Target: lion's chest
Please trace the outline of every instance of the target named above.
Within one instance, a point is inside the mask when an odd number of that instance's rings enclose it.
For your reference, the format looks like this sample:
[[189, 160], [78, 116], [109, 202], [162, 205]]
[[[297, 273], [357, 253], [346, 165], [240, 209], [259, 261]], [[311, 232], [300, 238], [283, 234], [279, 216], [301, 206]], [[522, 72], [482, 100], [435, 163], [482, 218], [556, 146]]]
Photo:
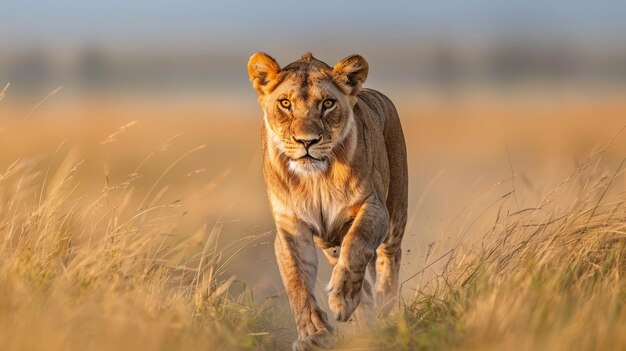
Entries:
[[346, 189], [321, 185], [294, 197], [293, 206], [299, 219], [305, 222], [323, 242], [334, 245], [340, 244], [343, 237], [347, 231], [347, 224], [353, 219], [354, 199], [354, 194], [350, 194]]

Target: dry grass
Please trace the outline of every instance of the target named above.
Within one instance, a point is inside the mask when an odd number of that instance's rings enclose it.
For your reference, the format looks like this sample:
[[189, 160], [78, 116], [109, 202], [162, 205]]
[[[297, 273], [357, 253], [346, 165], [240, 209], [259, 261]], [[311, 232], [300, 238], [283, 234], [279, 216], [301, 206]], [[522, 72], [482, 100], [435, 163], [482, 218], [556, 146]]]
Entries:
[[516, 189], [504, 194], [497, 203], [496, 221], [478, 230], [479, 237], [456, 246], [444, 266], [434, 279], [422, 285], [413, 298], [402, 300], [400, 311], [378, 337], [384, 341], [361, 341], [365, 346], [390, 349], [521, 350], [618, 350], [626, 344], [626, 193], [620, 184], [625, 172], [623, 160], [615, 171], [598, 173], [598, 166], [602, 164], [603, 149], [586, 160], [533, 207], [520, 208], [515, 197]]
[[[167, 172], [200, 146], [173, 160], [152, 183], [146, 185], [139, 172], [130, 172], [114, 183], [107, 168], [101, 178], [101, 188], [81, 194], [77, 175], [84, 164], [80, 154], [62, 142], [48, 157], [10, 155], [16, 159], [0, 172], [0, 350], [105, 350], [170, 349], [174, 350], [275, 348], [278, 344], [271, 332], [278, 330], [269, 303], [257, 303], [249, 289], [234, 297], [231, 293], [235, 278], [225, 271], [239, 251], [259, 241], [259, 236], [248, 236], [217, 246], [223, 222], [219, 217], [210, 227], [206, 225], [193, 232], [180, 231], [179, 224], [185, 214], [178, 200], [168, 201], [162, 198], [169, 185], [161, 183]], [[111, 143], [132, 124], [127, 124], [102, 140], [101, 145]]]
[[[257, 124], [239, 116], [231, 119], [206, 116], [207, 106], [183, 110], [135, 105], [88, 106], [81, 109], [40, 105], [42, 110], [7, 108], [10, 91], [2, 90], [0, 138], [0, 350], [219, 349], [285, 349], [295, 336], [283, 297], [271, 298], [282, 293], [266, 232], [271, 229], [260, 173]], [[401, 349], [613, 349], [626, 343], [624, 258], [626, 226], [625, 183], [621, 163], [626, 138], [618, 137], [611, 146], [585, 160], [583, 155], [616, 133], [626, 108], [620, 100], [602, 105], [603, 123], [592, 123], [600, 105], [543, 109], [525, 120], [482, 102], [445, 113], [446, 104], [424, 103], [419, 111], [413, 106], [399, 106], [405, 119], [412, 185], [409, 227], [405, 239], [403, 301], [397, 314], [385, 322], [375, 339], [346, 340], [351, 347]], [[259, 114], [254, 106], [245, 106], [230, 114]], [[563, 181], [551, 181], [573, 167], [576, 159], [583, 159]], [[563, 117], [544, 120], [542, 114], [557, 114]]]

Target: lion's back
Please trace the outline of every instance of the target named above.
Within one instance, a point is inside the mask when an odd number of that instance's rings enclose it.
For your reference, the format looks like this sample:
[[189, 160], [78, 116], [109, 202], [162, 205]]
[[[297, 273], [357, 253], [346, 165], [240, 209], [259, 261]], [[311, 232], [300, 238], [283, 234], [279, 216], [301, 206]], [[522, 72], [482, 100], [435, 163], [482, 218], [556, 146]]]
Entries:
[[370, 119], [378, 123], [383, 135], [389, 170], [389, 185], [386, 202], [390, 217], [389, 233], [386, 242], [394, 246], [399, 245], [406, 222], [408, 199], [408, 175], [407, 154], [405, 140], [399, 116], [395, 106], [389, 98], [376, 90], [364, 88], [358, 94], [358, 104], [366, 105], [359, 109], [364, 115], [354, 117]]

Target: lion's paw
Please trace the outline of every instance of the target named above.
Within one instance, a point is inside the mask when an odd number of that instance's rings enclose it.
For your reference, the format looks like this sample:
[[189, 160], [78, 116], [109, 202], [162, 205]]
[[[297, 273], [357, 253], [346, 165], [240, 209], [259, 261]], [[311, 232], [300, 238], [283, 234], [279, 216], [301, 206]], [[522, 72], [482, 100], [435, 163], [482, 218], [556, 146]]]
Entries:
[[350, 271], [343, 265], [337, 264], [333, 270], [332, 276], [327, 288], [329, 301], [329, 307], [333, 313], [336, 320], [343, 322], [348, 321], [350, 317], [359, 304], [361, 297], [361, 287], [363, 279], [362, 273], [360, 278]]
[[317, 332], [312, 334], [311, 334], [304, 339], [295, 341], [292, 345], [292, 349], [295, 351], [310, 351], [318, 349], [329, 349], [335, 346], [335, 338], [330, 331], [326, 330], [321, 330]]

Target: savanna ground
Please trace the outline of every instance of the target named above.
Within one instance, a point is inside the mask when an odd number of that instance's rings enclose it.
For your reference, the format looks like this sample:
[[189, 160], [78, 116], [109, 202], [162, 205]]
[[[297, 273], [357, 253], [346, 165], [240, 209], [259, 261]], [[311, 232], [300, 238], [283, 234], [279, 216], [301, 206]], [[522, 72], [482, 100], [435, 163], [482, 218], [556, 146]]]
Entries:
[[[10, 88], [0, 103], [0, 350], [109, 350], [288, 349], [296, 336], [272, 252], [273, 228], [266, 203], [262, 179], [259, 133], [261, 115], [252, 95], [244, 97], [226, 96], [152, 99], [110, 98], [63, 102], [63, 90], [39, 105], [12, 100]], [[409, 221], [404, 241], [401, 300], [393, 315], [379, 323], [378, 331], [354, 336], [349, 326], [338, 326], [339, 349], [463, 349], [524, 350], [617, 349], [626, 346], [626, 182], [625, 178], [626, 132], [618, 133], [626, 121], [626, 101], [621, 94], [578, 95], [565, 93], [551, 97], [529, 94], [513, 98], [490, 93], [441, 98], [403, 92], [391, 95], [398, 105], [408, 143], [410, 182]], [[321, 288], [329, 277], [329, 268], [322, 261], [317, 294], [326, 308]]]

